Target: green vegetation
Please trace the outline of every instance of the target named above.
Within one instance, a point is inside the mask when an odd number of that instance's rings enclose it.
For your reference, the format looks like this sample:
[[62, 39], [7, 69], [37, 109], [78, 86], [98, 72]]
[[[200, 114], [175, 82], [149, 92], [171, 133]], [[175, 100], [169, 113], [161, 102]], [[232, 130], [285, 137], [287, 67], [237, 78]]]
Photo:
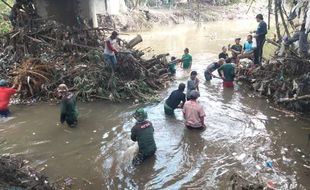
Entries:
[[[12, 26], [11, 25], [10, 20], [9, 22], [9, 17], [10, 9], [6, 4], [1, 1], [0, 2], [0, 35], [4, 34], [10, 31]], [[6, 0], [7, 3], [11, 5], [15, 4], [14, 3], [14, 0]]]

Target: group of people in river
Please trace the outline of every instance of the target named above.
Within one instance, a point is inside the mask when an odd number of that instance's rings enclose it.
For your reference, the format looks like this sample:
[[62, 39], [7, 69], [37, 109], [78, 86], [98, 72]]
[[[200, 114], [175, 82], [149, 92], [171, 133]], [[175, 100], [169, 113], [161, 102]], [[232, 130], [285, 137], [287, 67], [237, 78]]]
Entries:
[[[235, 70], [235, 65], [239, 64], [240, 59], [245, 58], [253, 59], [254, 65], [260, 65], [262, 60], [263, 47], [265, 40], [265, 36], [267, 33], [267, 26], [263, 19], [263, 15], [259, 14], [256, 17], [258, 23], [259, 23], [255, 36], [248, 35], [243, 47], [240, 43], [241, 38], [236, 38], [234, 45], [222, 48], [222, 52], [218, 56], [219, 60], [208, 65], [204, 73], [205, 80], [209, 82], [214, 78], [218, 78], [223, 79], [223, 88], [231, 88], [234, 86]], [[185, 121], [185, 126], [189, 129], [205, 129], [205, 125], [204, 121], [205, 113], [202, 107], [197, 100], [200, 97], [199, 86], [200, 81], [197, 77], [198, 73], [195, 71], [191, 71], [193, 60], [188, 48], [185, 48], [181, 60], [171, 56], [171, 61], [168, 66], [169, 71], [173, 76], [176, 72], [176, 67], [179, 63], [183, 69], [190, 72], [190, 76], [187, 85], [180, 83], [177, 90], [174, 90], [165, 101], [164, 106], [164, 111], [166, 115], [174, 115], [174, 110], [180, 108], [182, 110]], [[131, 139], [138, 142], [139, 151], [133, 161], [136, 164], [138, 164], [155, 153], [156, 149], [156, 144], [154, 138], [154, 129], [152, 123], [147, 120], [147, 113], [142, 108], [135, 110], [134, 117], [137, 121], [131, 131]], [[60, 84], [57, 89], [57, 95], [61, 98], [60, 121], [62, 123], [66, 122], [70, 128], [77, 126], [78, 118], [78, 113], [76, 103], [76, 95], [64, 84]], [[12, 95], [20, 91], [21, 86], [8, 87], [8, 82], [2, 79], [0, 82], [0, 117], [8, 117], [10, 113], [8, 106]], [[104, 60], [110, 65], [115, 66], [117, 62], [115, 54], [117, 51], [112, 45], [118, 35], [117, 31], [113, 33], [105, 42]], [[218, 72], [219, 76], [212, 74], [216, 69]], [[227, 52], [228, 50], [232, 52], [230, 58]], [[184, 92], [186, 88], [186, 95]]]

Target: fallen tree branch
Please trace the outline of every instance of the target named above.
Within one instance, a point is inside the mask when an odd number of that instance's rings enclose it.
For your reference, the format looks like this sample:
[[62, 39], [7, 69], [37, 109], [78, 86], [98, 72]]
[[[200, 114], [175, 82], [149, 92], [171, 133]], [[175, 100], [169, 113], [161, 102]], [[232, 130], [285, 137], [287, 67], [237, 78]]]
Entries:
[[310, 94], [306, 95], [300, 96], [293, 98], [281, 98], [277, 101], [278, 103], [291, 102], [297, 101], [301, 100], [310, 99]]

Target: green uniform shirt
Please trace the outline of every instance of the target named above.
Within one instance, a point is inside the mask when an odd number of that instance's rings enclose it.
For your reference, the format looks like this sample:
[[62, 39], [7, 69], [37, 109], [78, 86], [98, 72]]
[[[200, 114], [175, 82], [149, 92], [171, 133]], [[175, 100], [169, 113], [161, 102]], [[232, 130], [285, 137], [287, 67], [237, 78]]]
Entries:
[[189, 54], [184, 54], [182, 57], [183, 65], [183, 69], [187, 69], [190, 68], [192, 61], [192, 56]]
[[139, 149], [139, 153], [140, 153], [144, 156], [149, 156], [155, 153], [156, 149], [156, 146], [154, 138], [154, 129], [151, 122], [149, 121], [145, 121], [141, 123], [137, 123], [131, 130], [131, 139], [138, 142]]
[[234, 81], [235, 74], [235, 70], [233, 65], [232, 64], [228, 64], [226, 63], [222, 65], [218, 70], [219, 72], [221, 71], [225, 72], [224, 73], [225, 80], [223, 81]]
[[71, 122], [77, 121], [78, 113], [76, 103], [76, 96], [72, 94], [67, 97], [63, 98], [61, 102], [61, 122], [67, 121], [69, 123], [73, 123]]

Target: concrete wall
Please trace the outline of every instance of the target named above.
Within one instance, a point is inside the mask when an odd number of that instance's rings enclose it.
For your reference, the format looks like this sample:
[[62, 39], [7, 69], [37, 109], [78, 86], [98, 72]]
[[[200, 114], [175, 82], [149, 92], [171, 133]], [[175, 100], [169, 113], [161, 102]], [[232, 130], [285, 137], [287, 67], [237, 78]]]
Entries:
[[124, 0], [34, 0], [35, 5], [38, 11], [38, 14], [42, 17], [46, 17], [55, 16], [55, 19], [58, 21], [68, 25], [74, 25], [75, 23], [74, 19], [78, 15], [87, 20], [92, 20], [94, 28], [98, 26], [97, 18], [97, 14], [107, 14], [116, 15], [121, 13], [127, 11], [127, 8], [125, 4]]

